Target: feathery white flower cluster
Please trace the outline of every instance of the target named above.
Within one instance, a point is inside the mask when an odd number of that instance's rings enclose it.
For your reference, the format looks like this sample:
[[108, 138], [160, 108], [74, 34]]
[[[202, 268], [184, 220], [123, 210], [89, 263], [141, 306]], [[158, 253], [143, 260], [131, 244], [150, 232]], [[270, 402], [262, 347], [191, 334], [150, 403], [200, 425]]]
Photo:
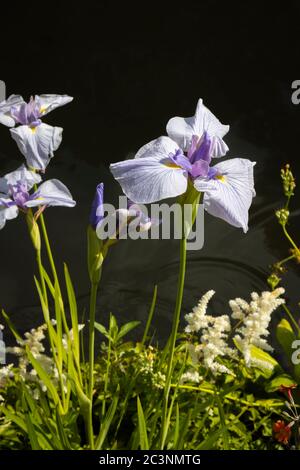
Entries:
[[198, 384], [203, 380], [203, 379], [202, 375], [201, 377], [198, 371], [191, 369], [181, 375], [180, 383], [182, 384], [186, 382], [190, 382]]
[[[27, 354], [27, 348], [43, 368], [49, 377], [57, 384], [60, 379], [57, 368], [52, 358], [45, 353], [45, 348], [43, 342], [45, 338], [45, 332], [47, 329], [47, 324], [43, 324], [34, 330], [34, 328], [24, 334], [24, 339], [17, 340], [18, 346], [7, 348], [7, 352], [11, 353], [19, 357], [18, 370], [19, 376], [25, 381], [38, 383], [43, 391], [47, 391], [47, 388], [43, 381], [38, 378], [36, 370], [32, 367]], [[65, 393], [67, 391], [67, 376], [63, 372], [61, 375], [63, 381]], [[40, 395], [39, 388], [33, 389], [33, 397], [38, 400]], [[67, 349], [68, 345], [66, 338], [63, 338], [65, 348]], [[70, 339], [73, 340], [73, 333], [70, 329]], [[79, 325], [81, 330], [84, 325]], [[52, 320], [52, 324], [55, 324], [55, 320]]]
[[212, 289], [201, 298], [198, 304], [191, 313], [187, 314], [185, 318], [188, 324], [184, 330], [188, 333], [198, 333], [200, 342], [196, 345], [190, 345], [190, 355], [194, 363], [197, 364], [201, 361], [204, 366], [216, 375], [220, 373], [233, 373], [219, 361], [222, 356], [231, 356], [235, 352], [227, 344], [228, 338], [228, 334], [231, 330], [230, 318], [226, 315], [214, 317], [206, 314], [207, 306], [209, 301], [215, 293]]
[[188, 333], [196, 333], [200, 331], [200, 329], [206, 326], [207, 319], [206, 318], [206, 312], [208, 304], [211, 299], [215, 293], [214, 289], [209, 291], [203, 295], [199, 301], [197, 306], [193, 308], [192, 312], [184, 316], [188, 324], [184, 330]]
[[[38, 380], [36, 370], [32, 368], [27, 355], [26, 349], [28, 348], [33, 357], [39, 361], [39, 362], [49, 375], [52, 371], [53, 367], [53, 362], [45, 353], [44, 355], [45, 349], [43, 343], [47, 327], [44, 323], [37, 328], [33, 328], [24, 334], [24, 339], [17, 340], [18, 346], [10, 347], [7, 348], [7, 352], [15, 355], [19, 357], [18, 368], [19, 376], [25, 381], [33, 381], [39, 383], [43, 391], [46, 391], [46, 387], [42, 381]], [[34, 393], [34, 397], [38, 400], [38, 391]]]
[[247, 366], [267, 366], [267, 363], [256, 359], [251, 356], [251, 346], [253, 345], [265, 351], [273, 351], [272, 346], [268, 344], [266, 337], [269, 335], [268, 329], [271, 319], [271, 315], [277, 307], [283, 304], [285, 300], [279, 297], [285, 292], [283, 288], [278, 288], [272, 292], [267, 291], [259, 295], [255, 292], [251, 294], [251, 302], [249, 303], [242, 299], [238, 298], [230, 301], [229, 304], [232, 310], [232, 318], [238, 320], [242, 323], [241, 327], [237, 329], [238, 333], [234, 338], [242, 352]]
[[156, 363], [157, 360], [156, 355], [156, 351], [151, 345], [147, 349], [140, 354], [138, 363], [139, 369], [139, 373], [151, 382], [152, 386], [156, 388], [160, 389], [164, 388], [165, 384], [166, 378], [165, 374], [157, 370]]
[[[215, 375], [222, 373], [234, 374], [226, 366], [221, 363], [221, 357], [232, 358], [237, 356], [237, 351], [228, 345], [228, 336], [231, 330], [231, 321], [229, 315], [223, 315], [214, 317], [206, 314], [207, 306], [209, 301], [215, 292], [211, 290], [202, 296], [197, 306], [193, 308], [193, 311], [185, 316], [187, 323], [185, 330], [186, 333], [196, 333], [199, 338], [199, 344], [189, 344], [189, 350], [190, 356], [194, 365], [200, 364], [211, 371]], [[263, 350], [272, 351], [273, 349], [268, 343], [265, 337], [269, 335], [268, 329], [270, 322], [272, 313], [276, 308], [284, 303], [284, 299], [278, 297], [284, 293], [284, 288], [279, 288], [271, 292], [264, 292], [260, 295], [255, 292], [251, 294], [251, 302], [249, 303], [239, 297], [229, 302], [232, 312], [231, 318], [239, 321], [241, 325], [238, 329], [234, 339], [242, 353], [247, 366], [269, 367], [269, 365], [264, 361], [251, 357], [251, 346], [253, 345]], [[194, 370], [189, 370], [183, 376], [183, 380], [193, 382], [196, 377]]]
[[13, 377], [14, 376], [12, 368], [13, 368], [13, 364], [9, 364], [9, 365], [1, 367], [0, 368], [0, 388], [4, 388], [7, 383], [8, 379]]

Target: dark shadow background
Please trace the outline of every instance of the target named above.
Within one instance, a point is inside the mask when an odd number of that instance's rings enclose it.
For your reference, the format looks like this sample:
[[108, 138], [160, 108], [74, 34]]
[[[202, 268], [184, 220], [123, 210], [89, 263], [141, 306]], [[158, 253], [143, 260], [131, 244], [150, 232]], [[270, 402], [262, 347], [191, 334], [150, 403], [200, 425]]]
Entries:
[[[7, 83], [7, 94], [18, 93], [28, 98], [31, 94], [48, 93], [66, 93], [75, 97], [71, 104], [52, 113], [47, 119], [48, 123], [64, 127], [64, 140], [49, 167], [47, 178], [58, 177], [69, 187], [78, 204], [74, 209], [48, 209], [46, 219], [56, 259], [68, 263], [79, 297], [82, 312], [88, 304], [88, 279], [86, 265], [86, 225], [96, 183], [105, 181], [106, 202], [116, 202], [121, 190], [108, 171], [109, 163], [126, 158], [146, 142], [165, 133], [166, 122], [174, 115], [187, 116], [193, 115], [198, 97], [202, 97], [207, 105], [223, 122], [232, 125], [226, 141], [230, 147], [230, 156], [247, 157], [258, 162], [255, 169], [257, 195], [250, 213], [250, 229], [247, 234], [207, 215], [205, 222], [206, 243], [200, 252], [190, 252], [183, 311], [188, 312], [204, 292], [212, 288], [217, 291], [211, 307], [220, 314], [228, 311], [228, 299], [238, 296], [248, 297], [251, 291], [265, 289], [269, 265], [287, 254], [288, 245], [281, 235], [273, 213], [282, 203], [279, 171], [283, 163], [290, 162], [296, 175], [300, 174], [299, 153], [300, 107], [291, 103], [291, 84], [299, 71], [299, 2], [223, 2], [212, 0], [175, 3], [86, 1], [79, 4], [63, 2], [15, 4], [2, 10], [1, 79]], [[105, 265], [102, 285], [98, 301], [98, 318], [106, 319], [111, 310], [122, 320], [137, 319], [145, 321], [150, 303], [154, 284], [158, 283], [158, 299], [155, 323], [158, 338], [165, 338], [169, 331], [175, 296], [179, 254], [177, 241], [127, 241], [113, 248]], [[24, 220], [20, 217], [8, 224], [0, 234], [1, 256], [1, 284], [0, 305], [11, 314], [22, 331], [42, 321], [33, 281], [34, 259]], [[0, 128], [0, 164], [2, 173], [14, 170], [23, 160], [5, 127]], [[290, 305], [295, 308], [299, 298], [299, 267], [292, 264], [284, 280]], [[290, 230], [299, 235], [299, 190], [294, 199]]]

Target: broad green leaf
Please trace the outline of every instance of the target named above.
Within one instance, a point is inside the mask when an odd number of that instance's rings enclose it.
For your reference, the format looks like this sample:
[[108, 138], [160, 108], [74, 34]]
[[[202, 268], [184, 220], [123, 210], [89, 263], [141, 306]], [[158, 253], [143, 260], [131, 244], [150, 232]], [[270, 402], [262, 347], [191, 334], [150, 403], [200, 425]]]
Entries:
[[[256, 359], [258, 362], [257, 366], [255, 363], [255, 367], [261, 371], [263, 375], [267, 378], [271, 377], [274, 372], [274, 369], [282, 370], [279, 364], [271, 355], [259, 348], [253, 345], [250, 346], [250, 351], [251, 357], [254, 361], [254, 363]], [[242, 350], [238, 342], [234, 340], [234, 343], [238, 350], [242, 352]], [[264, 367], [263, 363], [266, 363], [266, 367]]]
[[26, 423], [23, 418], [24, 418], [24, 414], [22, 414], [22, 417], [16, 414], [16, 413], [9, 410], [6, 407], [2, 406], [1, 408], [1, 412], [3, 412], [8, 420], [11, 421], [17, 425], [26, 435], [27, 432], [27, 428]]
[[289, 386], [295, 383], [295, 380], [290, 377], [290, 376], [286, 374], [282, 374], [282, 375], [277, 376], [265, 385], [265, 390], [268, 392], [273, 392], [279, 390], [279, 389], [281, 385], [288, 386]]
[[292, 350], [291, 346], [293, 342], [296, 338], [296, 336], [290, 324], [287, 320], [283, 318], [279, 323], [277, 326], [276, 331], [276, 336], [278, 341], [283, 349], [285, 354], [290, 362], [291, 359]]

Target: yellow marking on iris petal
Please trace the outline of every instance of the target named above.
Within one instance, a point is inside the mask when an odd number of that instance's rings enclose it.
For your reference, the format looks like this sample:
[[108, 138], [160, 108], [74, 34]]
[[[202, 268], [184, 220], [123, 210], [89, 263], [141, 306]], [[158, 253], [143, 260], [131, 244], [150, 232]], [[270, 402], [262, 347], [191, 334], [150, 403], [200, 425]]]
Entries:
[[37, 132], [36, 131], [36, 127], [31, 127], [32, 134], [33, 133]]
[[164, 163], [165, 166], [169, 168], [182, 169], [180, 166], [172, 162], [167, 162], [169, 163]]
[[42, 114], [46, 111], [47, 107], [45, 106], [43, 106], [41, 107], [39, 112], [41, 113], [39, 114]]
[[214, 177], [223, 183], [227, 182], [227, 180], [225, 176], [223, 175], [217, 175]]

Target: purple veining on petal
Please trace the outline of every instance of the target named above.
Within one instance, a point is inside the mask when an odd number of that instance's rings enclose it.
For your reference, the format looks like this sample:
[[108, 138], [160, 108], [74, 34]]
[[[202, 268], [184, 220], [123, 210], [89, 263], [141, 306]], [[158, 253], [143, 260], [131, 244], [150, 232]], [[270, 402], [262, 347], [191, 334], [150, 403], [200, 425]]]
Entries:
[[221, 175], [214, 167], [210, 167], [208, 172], [207, 177], [210, 179], [216, 178], [217, 176], [221, 176]]
[[204, 132], [204, 133], [196, 146], [193, 140], [191, 145], [194, 149], [192, 153], [190, 151], [190, 160], [192, 164], [200, 160], [208, 161], [206, 162], [210, 163], [211, 161], [211, 157], [212, 141], [207, 132]]
[[194, 153], [196, 151], [199, 140], [199, 136], [195, 135], [192, 136], [192, 137], [190, 146], [187, 153], [188, 158], [191, 162], [192, 156]]
[[4, 206], [6, 208], [12, 207], [13, 206], [17, 204], [15, 202], [11, 200], [7, 200], [3, 199], [0, 198], [0, 206]]
[[31, 127], [35, 127], [41, 124], [40, 115], [41, 117], [40, 107], [39, 103], [35, 101], [32, 96], [29, 103], [24, 103], [19, 106], [13, 106], [11, 109], [11, 115], [15, 120], [18, 123], [22, 125], [30, 125]]
[[192, 168], [191, 162], [189, 160], [183, 153], [181, 149], [178, 149], [175, 154], [170, 153], [169, 155], [169, 159], [176, 165], [180, 166], [180, 167], [188, 172], [190, 172]]

